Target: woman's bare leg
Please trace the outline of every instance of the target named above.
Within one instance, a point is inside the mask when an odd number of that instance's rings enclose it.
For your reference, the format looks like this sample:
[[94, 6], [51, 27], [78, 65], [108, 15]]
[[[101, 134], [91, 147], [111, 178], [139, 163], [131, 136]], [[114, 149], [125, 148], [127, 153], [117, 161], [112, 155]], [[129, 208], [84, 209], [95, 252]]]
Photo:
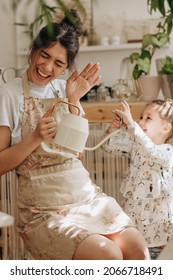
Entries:
[[121, 260], [124, 258], [120, 249], [116, 244], [116, 243], [112, 241], [106, 237], [99, 235], [94, 234], [89, 236], [82, 241], [81, 242], [74, 253], [73, 260]]
[[117, 244], [120, 248], [123, 254], [123, 259], [126, 260], [146, 260], [150, 259], [149, 251], [148, 250], [147, 245], [144, 238], [140, 232], [135, 228], [134, 227], [130, 227], [125, 229], [120, 232], [110, 235], [106, 236], [109, 238]]

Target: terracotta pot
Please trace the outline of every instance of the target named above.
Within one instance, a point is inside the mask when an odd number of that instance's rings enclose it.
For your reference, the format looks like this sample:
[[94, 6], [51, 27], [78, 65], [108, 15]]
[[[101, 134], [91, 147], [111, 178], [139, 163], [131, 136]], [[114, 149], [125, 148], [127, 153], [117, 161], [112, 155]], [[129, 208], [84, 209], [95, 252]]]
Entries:
[[145, 75], [147, 76], [142, 76], [137, 80], [135, 82], [136, 89], [138, 97], [142, 100], [146, 101], [150, 101], [158, 98], [159, 91], [160, 91], [162, 87], [163, 79], [161, 76], [149, 76]]

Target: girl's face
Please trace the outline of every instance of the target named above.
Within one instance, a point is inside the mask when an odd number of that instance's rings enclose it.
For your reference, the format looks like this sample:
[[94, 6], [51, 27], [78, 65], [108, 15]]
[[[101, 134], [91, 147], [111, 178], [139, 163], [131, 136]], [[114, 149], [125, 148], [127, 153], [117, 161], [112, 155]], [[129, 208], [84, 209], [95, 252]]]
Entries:
[[140, 122], [139, 120], [139, 125], [142, 129], [155, 144], [160, 144], [165, 143], [165, 134], [163, 134], [164, 129], [166, 124], [166, 121], [161, 118], [158, 111], [156, 110], [159, 108], [158, 105], [150, 104], [146, 106], [146, 107], [141, 115]]
[[51, 46], [51, 47], [39, 49], [32, 53], [31, 61], [30, 65], [28, 69], [28, 80], [32, 82], [39, 85], [43, 85], [47, 84], [59, 76], [66, 70], [68, 65], [67, 62], [67, 50], [58, 43], [55, 43], [57, 44]]

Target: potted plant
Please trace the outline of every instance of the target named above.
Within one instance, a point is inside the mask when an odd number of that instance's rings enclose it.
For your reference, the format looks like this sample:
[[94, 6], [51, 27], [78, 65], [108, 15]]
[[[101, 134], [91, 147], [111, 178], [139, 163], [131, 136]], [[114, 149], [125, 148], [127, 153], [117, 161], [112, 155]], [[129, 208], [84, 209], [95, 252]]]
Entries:
[[165, 58], [161, 59], [159, 59], [159, 62], [157, 66], [158, 70], [158, 74], [160, 74], [163, 78], [162, 91], [165, 98], [173, 98], [173, 56], [168, 56], [168, 54]]
[[[149, 76], [150, 74], [151, 65], [154, 53], [156, 52], [156, 50], [164, 46], [169, 42], [170, 34], [172, 30], [173, 24], [173, 0], [147, 0], [147, 6], [148, 4], [150, 15], [153, 12], [158, 12], [161, 14], [159, 22], [157, 26], [158, 31], [154, 34], [147, 34], [143, 36], [142, 45], [140, 52], [135, 52], [130, 55], [130, 61], [134, 66], [132, 73], [133, 79], [135, 80], [136, 88], [139, 94], [144, 93], [142, 88], [144, 77]], [[158, 89], [161, 87], [161, 77], [155, 77], [154, 80], [158, 80]], [[151, 76], [150, 79], [151, 81]]]

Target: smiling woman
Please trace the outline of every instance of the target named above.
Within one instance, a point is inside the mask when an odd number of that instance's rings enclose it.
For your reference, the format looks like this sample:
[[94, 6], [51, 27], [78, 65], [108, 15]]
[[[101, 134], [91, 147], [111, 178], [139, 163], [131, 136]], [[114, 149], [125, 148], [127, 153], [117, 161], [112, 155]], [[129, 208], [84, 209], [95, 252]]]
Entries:
[[[18, 189], [19, 221], [18, 229], [28, 250], [34, 259], [95, 259], [148, 259], [149, 255], [145, 241], [130, 219], [122, 210], [115, 199], [104, 194], [101, 189], [92, 182], [89, 174], [79, 158], [79, 153], [56, 144], [54, 138], [63, 118], [71, 113], [77, 114], [79, 110], [83, 116], [83, 110], [80, 104], [80, 99], [95, 85], [100, 82], [99, 72], [100, 68], [99, 64], [88, 63], [81, 72], [75, 70], [67, 81], [59, 79], [60, 74], [65, 70], [71, 70], [74, 66], [75, 59], [79, 49], [79, 37], [81, 33], [81, 21], [78, 14], [75, 10], [69, 10], [75, 20], [71, 21], [66, 16], [62, 19], [52, 23], [51, 33], [48, 25], [42, 28], [32, 45], [29, 60], [29, 67], [22, 77], [13, 80], [0, 89], [0, 175], [16, 168], [18, 177]], [[68, 106], [66, 99], [72, 104]]]
[[59, 43], [56, 44], [50, 48], [42, 49], [32, 49], [32, 53], [30, 57], [30, 66], [28, 69], [28, 77], [30, 81], [41, 85], [42, 84], [46, 84], [54, 79], [58, 76], [62, 74], [68, 67], [67, 58], [67, 52], [65, 48]]

